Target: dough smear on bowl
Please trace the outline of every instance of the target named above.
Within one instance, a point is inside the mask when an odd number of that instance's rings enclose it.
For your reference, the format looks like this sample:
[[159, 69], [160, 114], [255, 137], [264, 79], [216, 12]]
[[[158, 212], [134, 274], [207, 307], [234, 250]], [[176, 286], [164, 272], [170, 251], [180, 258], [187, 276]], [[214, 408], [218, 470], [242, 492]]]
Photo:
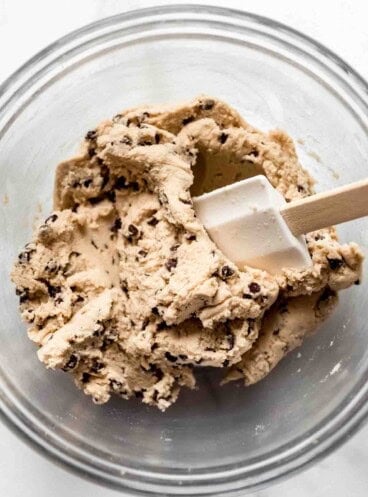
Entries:
[[29, 324], [29, 337], [39, 346], [38, 355], [48, 368], [59, 368], [72, 374], [77, 385], [97, 403], [106, 403], [113, 393], [125, 398], [136, 397], [163, 410], [176, 401], [181, 387], [195, 388], [195, 374], [199, 367], [207, 366], [224, 368], [224, 381], [243, 379], [247, 386], [261, 379], [327, 317], [336, 304], [337, 292], [359, 281], [363, 255], [355, 243], [340, 245], [333, 227], [306, 236], [314, 267], [303, 271], [286, 270], [276, 277], [258, 269], [246, 266], [240, 270], [226, 258], [210, 239], [194, 212], [191, 197], [257, 174], [264, 174], [287, 201], [313, 194], [313, 180], [299, 163], [292, 140], [282, 131], [262, 132], [249, 125], [228, 104], [203, 95], [191, 102], [176, 106], [149, 106], [125, 110], [87, 133], [79, 155], [60, 164], [56, 172], [53, 212], [37, 230], [18, 258], [12, 273], [23, 319]]

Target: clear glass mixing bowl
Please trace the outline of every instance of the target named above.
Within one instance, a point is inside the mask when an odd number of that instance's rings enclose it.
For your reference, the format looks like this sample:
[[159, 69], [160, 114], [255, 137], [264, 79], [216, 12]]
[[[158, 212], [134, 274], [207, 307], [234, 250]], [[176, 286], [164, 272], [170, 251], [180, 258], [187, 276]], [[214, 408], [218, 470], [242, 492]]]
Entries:
[[[94, 480], [140, 495], [239, 495], [291, 473], [327, 453], [357, 429], [367, 415], [368, 339], [368, 277], [360, 285], [342, 293], [340, 305], [329, 321], [297, 351], [289, 355], [265, 381], [247, 389], [235, 384], [218, 387], [218, 373], [204, 369], [199, 374], [199, 391], [182, 393], [179, 402], [163, 414], [136, 401], [114, 400], [106, 406], [96, 406], [76, 389], [68, 375], [46, 371], [36, 358], [35, 348], [28, 340], [18, 314], [16, 297], [8, 276], [14, 257], [30, 236], [34, 220], [49, 213], [55, 164], [73, 153], [86, 130], [125, 107], [148, 102], [177, 102], [205, 92], [230, 102], [254, 125], [264, 128], [282, 127], [296, 139], [303, 164], [317, 177], [319, 190], [356, 180], [367, 174], [368, 140], [367, 84], [346, 64], [322, 46], [291, 29], [267, 19], [231, 10], [198, 6], [173, 6], [137, 11], [103, 20], [70, 34], [38, 54], [0, 87], [0, 250], [1, 257], [0, 332], [0, 394], [3, 417], [25, 439], [49, 457]], [[347, 224], [339, 229], [342, 240], [355, 240], [366, 250], [368, 245], [367, 220]]]

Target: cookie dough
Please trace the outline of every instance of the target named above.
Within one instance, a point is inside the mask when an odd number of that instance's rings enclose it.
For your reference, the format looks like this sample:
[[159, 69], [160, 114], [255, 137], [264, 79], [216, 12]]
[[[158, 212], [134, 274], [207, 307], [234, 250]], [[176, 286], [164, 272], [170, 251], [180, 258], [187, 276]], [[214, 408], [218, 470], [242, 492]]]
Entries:
[[54, 211], [39, 228], [19, 256], [12, 273], [23, 319], [29, 324], [28, 336], [39, 346], [38, 355], [48, 368], [59, 368], [72, 374], [77, 385], [97, 403], [105, 403], [113, 393], [125, 398], [136, 397], [163, 410], [176, 401], [181, 387], [195, 388], [195, 368], [207, 366], [224, 368], [224, 381], [242, 379], [248, 385], [260, 380], [326, 318], [335, 305], [337, 291], [359, 282], [363, 255], [356, 244], [339, 245], [334, 228], [324, 229], [306, 236], [314, 267], [303, 271], [286, 270], [278, 277], [248, 266], [238, 269], [216, 247], [195, 215], [191, 197], [257, 174], [264, 174], [288, 201], [313, 194], [313, 180], [299, 163], [292, 140], [282, 131], [262, 132], [249, 125], [228, 105], [216, 99], [203, 96], [191, 102], [174, 107], [150, 106], [123, 111], [87, 133], [79, 155], [60, 164], [55, 172]]

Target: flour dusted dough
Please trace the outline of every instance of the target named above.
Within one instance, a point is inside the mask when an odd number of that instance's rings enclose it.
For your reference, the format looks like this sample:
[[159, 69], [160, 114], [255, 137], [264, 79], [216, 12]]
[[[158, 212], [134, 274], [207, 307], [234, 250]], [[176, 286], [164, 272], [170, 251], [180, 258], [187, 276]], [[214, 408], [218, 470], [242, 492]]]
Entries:
[[277, 277], [252, 267], [236, 268], [214, 245], [194, 213], [191, 197], [257, 174], [265, 174], [273, 185], [289, 200], [313, 194], [313, 180], [299, 164], [292, 140], [282, 131], [264, 133], [252, 127], [225, 103], [209, 97], [199, 97], [192, 102], [174, 107], [150, 106], [124, 111], [87, 133], [80, 155], [62, 163], [57, 167], [54, 196], [54, 211], [39, 228], [18, 258], [12, 273], [23, 319], [29, 323], [29, 337], [39, 345], [38, 357], [50, 368], [60, 368], [73, 374], [77, 385], [97, 403], [105, 403], [114, 392], [126, 399], [134, 396], [163, 410], [175, 401], [182, 386], [195, 388], [195, 368], [205, 366], [226, 368], [226, 381], [242, 378], [247, 385], [259, 381], [291, 350], [327, 316], [336, 303], [336, 292], [351, 285], [360, 279], [362, 256], [357, 244], [339, 245], [333, 227], [309, 234], [307, 240], [314, 268], [303, 271], [287, 270]]

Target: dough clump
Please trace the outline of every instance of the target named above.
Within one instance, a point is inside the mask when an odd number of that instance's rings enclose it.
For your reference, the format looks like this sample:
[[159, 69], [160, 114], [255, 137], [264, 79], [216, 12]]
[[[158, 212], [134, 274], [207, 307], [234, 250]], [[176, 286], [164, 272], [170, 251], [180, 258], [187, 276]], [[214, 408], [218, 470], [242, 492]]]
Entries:
[[210, 239], [194, 212], [191, 197], [257, 174], [264, 174], [287, 201], [313, 194], [313, 180], [300, 164], [292, 141], [283, 131], [261, 132], [244, 121], [235, 110], [217, 99], [201, 96], [191, 102], [177, 106], [149, 106], [125, 110], [87, 133], [79, 155], [57, 166], [54, 194], [54, 211], [36, 231], [31, 241], [19, 255], [12, 273], [23, 319], [29, 324], [28, 336], [39, 346], [38, 357], [49, 368], [59, 368], [72, 374], [77, 385], [97, 403], [106, 403], [113, 393], [125, 398], [136, 397], [163, 410], [176, 401], [181, 387], [195, 388], [195, 369], [205, 366], [224, 368], [224, 382], [241, 379], [248, 385], [260, 380], [327, 317], [336, 304], [338, 291], [359, 282], [363, 256], [355, 243], [340, 245], [333, 227], [306, 236], [314, 267], [303, 271], [286, 270], [276, 277], [258, 269], [246, 266], [240, 270], [226, 258]]

